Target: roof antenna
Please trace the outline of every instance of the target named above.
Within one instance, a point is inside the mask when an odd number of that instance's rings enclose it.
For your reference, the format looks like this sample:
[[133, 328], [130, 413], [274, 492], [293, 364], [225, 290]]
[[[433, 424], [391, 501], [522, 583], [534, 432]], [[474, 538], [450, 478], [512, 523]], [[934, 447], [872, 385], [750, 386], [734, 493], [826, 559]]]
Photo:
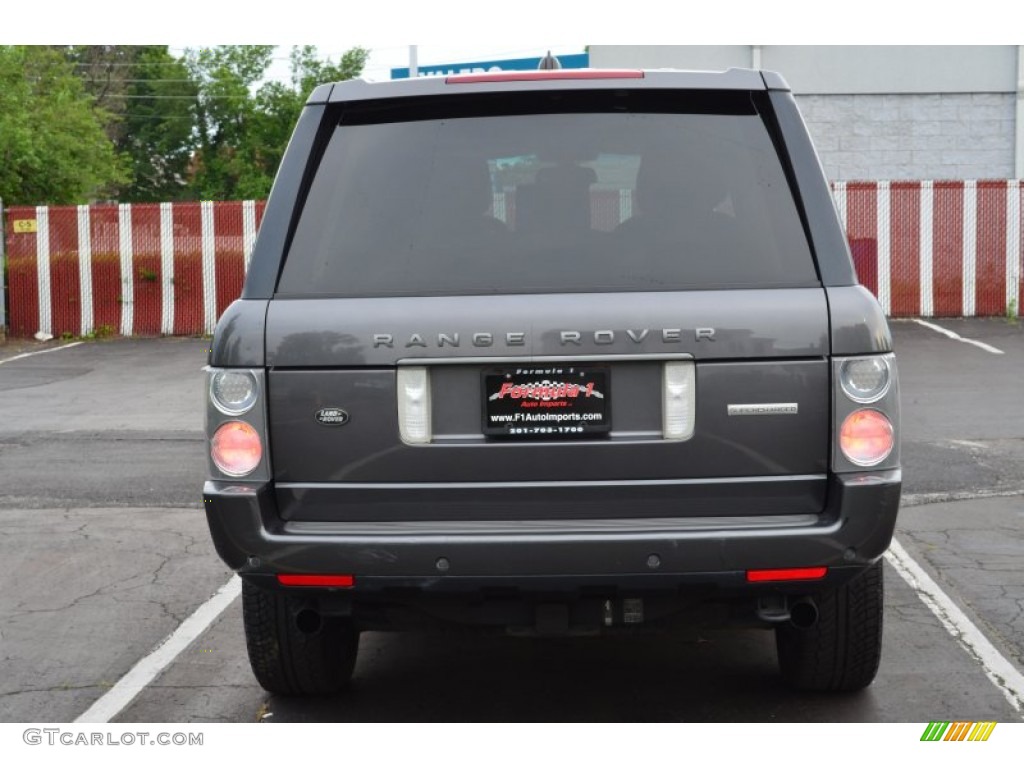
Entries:
[[549, 49], [547, 53], [539, 62], [538, 67], [539, 70], [554, 70], [562, 68], [558, 59], [551, 54]]

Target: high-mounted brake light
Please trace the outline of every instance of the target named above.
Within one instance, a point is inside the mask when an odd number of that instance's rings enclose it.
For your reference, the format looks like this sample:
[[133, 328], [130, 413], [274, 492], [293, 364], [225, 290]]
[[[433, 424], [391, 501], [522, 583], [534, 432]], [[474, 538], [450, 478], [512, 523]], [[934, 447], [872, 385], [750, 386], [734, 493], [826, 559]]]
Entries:
[[277, 574], [277, 580], [282, 586], [329, 587], [350, 588], [354, 586], [354, 576], [346, 574]]
[[800, 567], [802, 568], [748, 570], [746, 576], [747, 582], [805, 581], [810, 580], [820, 580], [827, 575], [828, 567]]
[[575, 70], [556, 69], [546, 70], [507, 71], [475, 74], [453, 75], [446, 78], [446, 84], [462, 84], [519, 81], [575, 80], [619, 79], [644, 79], [644, 73], [640, 70], [597, 70], [585, 69]]

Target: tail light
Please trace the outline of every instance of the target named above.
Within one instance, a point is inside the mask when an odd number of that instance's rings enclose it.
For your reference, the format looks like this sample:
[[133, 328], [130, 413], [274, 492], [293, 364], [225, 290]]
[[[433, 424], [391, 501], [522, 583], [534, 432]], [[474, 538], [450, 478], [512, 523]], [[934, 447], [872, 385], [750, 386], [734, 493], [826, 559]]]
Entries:
[[844, 360], [840, 368], [840, 384], [843, 391], [852, 401], [859, 403], [870, 403], [878, 401], [887, 392], [891, 378], [891, 370], [889, 360], [882, 356], [874, 356]]
[[249, 412], [255, 403], [258, 395], [257, 382], [250, 371], [242, 371], [222, 370], [213, 374], [210, 379], [210, 397], [213, 404], [224, 414], [237, 416]]
[[270, 480], [270, 458], [267, 441], [266, 380], [264, 371], [257, 368], [223, 368], [207, 367], [206, 402], [206, 432], [209, 443], [209, 476], [213, 479], [225, 477], [243, 479], [249, 482]]
[[833, 363], [834, 397], [833, 422], [834, 426], [833, 469], [838, 472], [850, 472], [866, 468], [891, 469], [899, 466], [898, 434], [899, 420], [899, 392], [896, 362], [892, 353], [879, 354], [835, 359]]
[[883, 461], [892, 451], [895, 441], [895, 431], [891, 422], [883, 413], [873, 409], [860, 409], [848, 415], [842, 424], [839, 441], [843, 455], [850, 461], [859, 466], [874, 466]]
[[251, 473], [259, 465], [263, 452], [261, 439], [257, 431], [250, 424], [240, 421], [231, 421], [219, 426], [211, 440], [211, 458], [218, 469], [226, 475], [240, 477]]

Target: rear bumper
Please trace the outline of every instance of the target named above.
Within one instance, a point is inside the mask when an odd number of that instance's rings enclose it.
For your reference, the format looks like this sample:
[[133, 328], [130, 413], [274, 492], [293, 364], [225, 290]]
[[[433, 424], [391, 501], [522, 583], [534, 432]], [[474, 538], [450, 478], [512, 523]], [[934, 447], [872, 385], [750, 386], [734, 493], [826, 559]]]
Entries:
[[410, 522], [358, 523], [287, 522], [280, 517], [271, 486], [208, 481], [203, 489], [208, 520], [217, 551], [226, 563], [242, 575], [267, 584], [278, 573], [342, 573], [355, 575], [355, 593], [393, 586], [456, 591], [490, 585], [513, 585], [521, 589], [581, 586], [594, 581], [604, 584], [654, 584], [682, 587], [691, 582], [756, 593], [764, 587], [745, 584], [746, 570], [808, 566], [830, 566], [829, 582], [849, 578], [880, 557], [891, 542], [901, 490], [901, 470], [830, 475], [825, 510], [820, 514], [784, 514], [753, 517], [668, 518], [451, 523]]

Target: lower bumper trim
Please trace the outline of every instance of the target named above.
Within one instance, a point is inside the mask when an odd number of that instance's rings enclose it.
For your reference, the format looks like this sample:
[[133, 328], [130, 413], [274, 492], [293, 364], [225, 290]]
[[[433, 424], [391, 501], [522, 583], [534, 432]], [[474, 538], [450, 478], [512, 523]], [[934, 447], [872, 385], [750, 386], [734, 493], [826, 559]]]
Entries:
[[[391, 577], [416, 579], [602, 575], [743, 573], [747, 570], [812, 566], [865, 566], [880, 557], [891, 540], [900, 498], [900, 470], [830, 476], [826, 510], [820, 515], [758, 516], [756, 521], [740, 517], [678, 521], [660, 520], [573, 521], [577, 528], [532, 520], [518, 525], [490, 520], [474, 529], [461, 522], [458, 529], [396, 524], [385, 532], [378, 527], [346, 528], [310, 528], [311, 524], [284, 523], [278, 515], [272, 487], [208, 481], [205, 487], [207, 516], [217, 551], [228, 565], [244, 575], [263, 573], [353, 573], [361, 585], [366, 577]], [[442, 560], [448, 568], [438, 570]]]

